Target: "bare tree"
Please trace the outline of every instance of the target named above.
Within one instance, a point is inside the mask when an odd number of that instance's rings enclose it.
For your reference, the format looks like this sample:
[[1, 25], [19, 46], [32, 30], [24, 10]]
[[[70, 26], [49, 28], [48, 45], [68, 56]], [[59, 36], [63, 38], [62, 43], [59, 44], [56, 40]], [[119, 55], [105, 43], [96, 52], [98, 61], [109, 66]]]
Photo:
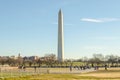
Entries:
[[56, 55], [54, 54], [47, 54], [43, 57], [45, 57], [45, 61], [46, 65], [47, 65], [52, 67], [56, 60]]
[[112, 55], [107, 55], [107, 57], [106, 55], [107, 61], [110, 65], [111, 63], [111, 66], [115, 66], [113, 65], [118, 62], [118, 56]]
[[1, 58], [0, 61], [1, 65], [3, 66], [6, 62], [7, 60], [5, 58]]
[[99, 66], [99, 64], [103, 64], [104, 60], [104, 56], [101, 54], [94, 54], [92, 55], [94, 56], [87, 61], [92, 64], [91, 65], [93, 68], [95, 65]]

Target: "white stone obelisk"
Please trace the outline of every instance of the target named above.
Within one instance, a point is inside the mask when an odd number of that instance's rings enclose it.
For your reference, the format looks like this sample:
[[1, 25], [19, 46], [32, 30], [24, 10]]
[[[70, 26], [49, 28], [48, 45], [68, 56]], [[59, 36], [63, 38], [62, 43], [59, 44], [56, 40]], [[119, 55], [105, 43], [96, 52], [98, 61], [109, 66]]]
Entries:
[[58, 15], [58, 60], [59, 62], [63, 62], [64, 60], [64, 39], [63, 26], [63, 15], [61, 10], [60, 8]]

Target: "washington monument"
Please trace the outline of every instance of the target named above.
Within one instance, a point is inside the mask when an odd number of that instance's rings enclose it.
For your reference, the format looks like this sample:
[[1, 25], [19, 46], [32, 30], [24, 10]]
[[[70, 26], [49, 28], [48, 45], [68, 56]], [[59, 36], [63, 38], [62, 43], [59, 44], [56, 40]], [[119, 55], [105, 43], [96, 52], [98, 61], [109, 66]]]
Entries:
[[59, 62], [63, 62], [64, 60], [64, 39], [63, 26], [63, 15], [61, 10], [60, 8], [58, 15], [58, 60]]

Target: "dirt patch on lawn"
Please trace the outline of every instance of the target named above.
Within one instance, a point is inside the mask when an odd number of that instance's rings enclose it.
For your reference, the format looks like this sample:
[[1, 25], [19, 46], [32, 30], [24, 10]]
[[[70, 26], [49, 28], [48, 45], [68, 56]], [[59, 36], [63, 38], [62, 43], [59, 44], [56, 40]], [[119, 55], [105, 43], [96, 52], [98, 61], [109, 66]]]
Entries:
[[79, 75], [81, 76], [90, 76], [103, 78], [120, 78], [120, 72], [113, 72], [111, 73], [96, 73], [84, 74]]
[[108, 68], [108, 70], [104, 70], [104, 68], [100, 68], [98, 71], [92, 72], [86, 74], [82, 74], [79, 76], [88, 76], [102, 78], [120, 78], [120, 68]]

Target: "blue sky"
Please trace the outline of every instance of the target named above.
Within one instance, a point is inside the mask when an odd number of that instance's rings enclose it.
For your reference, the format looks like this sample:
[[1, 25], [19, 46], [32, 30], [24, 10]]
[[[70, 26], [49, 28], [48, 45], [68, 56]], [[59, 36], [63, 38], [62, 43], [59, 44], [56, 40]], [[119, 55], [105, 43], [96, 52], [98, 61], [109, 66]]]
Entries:
[[100, 53], [106, 55], [110, 54], [119, 55], [120, 57], [120, 9], [119, 11], [120, 5], [120, 0], [0, 0], [0, 55], [3, 56], [18, 55], [19, 52], [23, 56], [29, 56], [34, 55], [39, 56], [43, 56], [46, 54], [53, 53], [57, 55], [57, 32], [58, 28], [57, 24], [58, 18], [58, 12], [61, 7], [64, 17], [64, 28], [65, 50], [65, 58], [80, 58], [85, 56], [90, 57], [95, 53]]

